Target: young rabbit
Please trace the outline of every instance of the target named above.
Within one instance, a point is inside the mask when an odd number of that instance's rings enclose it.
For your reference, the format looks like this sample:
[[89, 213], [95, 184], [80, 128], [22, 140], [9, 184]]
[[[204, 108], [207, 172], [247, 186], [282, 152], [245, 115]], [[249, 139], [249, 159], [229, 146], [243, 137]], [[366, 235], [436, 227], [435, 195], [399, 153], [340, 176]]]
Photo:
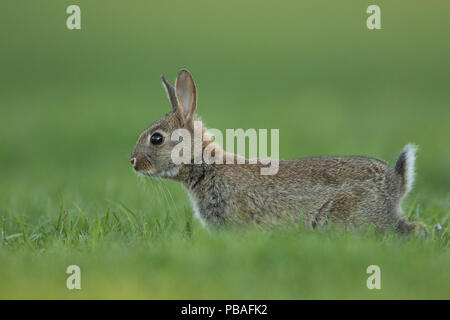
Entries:
[[[273, 175], [260, 175], [261, 164], [238, 164], [196, 163], [175, 164], [171, 157], [172, 149], [180, 142], [170, 139], [174, 130], [184, 128], [193, 133], [195, 121], [199, 121], [196, 112], [197, 101], [195, 84], [190, 73], [186, 70], [181, 70], [177, 77], [175, 87], [162, 76], [162, 81], [173, 110], [140, 134], [131, 157], [131, 164], [136, 171], [144, 175], [168, 178], [181, 182], [188, 192], [196, 215], [204, 223], [210, 226], [219, 227], [226, 224], [246, 224], [254, 222], [259, 224], [268, 225], [281, 222], [298, 223], [301, 214], [306, 228], [320, 227], [328, 221], [340, 223], [351, 229], [356, 227], [373, 224], [379, 229], [394, 228], [399, 234], [408, 234], [418, 227], [424, 229], [422, 224], [410, 223], [402, 217], [401, 202], [411, 189], [414, 181], [414, 167], [416, 146], [409, 144], [402, 150], [394, 168], [382, 161], [376, 159], [356, 156], [350, 157], [319, 157], [290, 160], [279, 160], [279, 171]], [[216, 158], [230, 156], [217, 145], [214, 150]], [[203, 147], [212, 142], [204, 128], [202, 132]], [[238, 155], [231, 155], [237, 159]]]

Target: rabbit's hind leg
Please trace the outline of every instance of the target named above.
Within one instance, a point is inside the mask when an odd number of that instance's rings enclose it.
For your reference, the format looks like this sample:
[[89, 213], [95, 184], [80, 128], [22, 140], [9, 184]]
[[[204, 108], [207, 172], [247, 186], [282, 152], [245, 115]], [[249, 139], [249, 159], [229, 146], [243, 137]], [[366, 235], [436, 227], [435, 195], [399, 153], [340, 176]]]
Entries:
[[398, 234], [405, 235], [411, 234], [417, 230], [421, 235], [427, 236], [428, 232], [426, 227], [423, 223], [419, 222], [410, 222], [403, 218], [399, 218], [396, 224], [395, 229], [395, 230]]

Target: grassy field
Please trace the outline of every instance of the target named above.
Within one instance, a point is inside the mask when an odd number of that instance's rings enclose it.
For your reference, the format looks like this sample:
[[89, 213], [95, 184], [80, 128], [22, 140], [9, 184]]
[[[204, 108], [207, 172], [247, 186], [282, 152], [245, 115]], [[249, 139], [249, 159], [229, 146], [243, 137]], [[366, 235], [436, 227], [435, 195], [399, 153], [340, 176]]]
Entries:
[[[152, 298], [258, 298], [313, 299], [450, 298], [450, 260], [448, 218], [450, 211], [450, 80], [449, 4], [442, 1], [376, 1], [382, 11], [382, 30], [368, 31], [365, 24], [368, 1], [207, 1], [190, 2], [177, 0], [167, 2], [133, 1], [133, 5], [120, 1], [75, 1], [82, 9], [82, 30], [70, 31], [65, 28], [66, 8], [72, 1], [5, 1], [0, 12], [1, 66], [0, 79], [0, 298]], [[283, 159], [322, 155], [363, 155], [381, 158], [393, 165], [402, 147], [410, 141], [419, 145], [416, 185], [403, 204], [410, 220], [426, 222], [431, 234], [429, 238], [400, 238], [390, 233], [377, 234], [372, 230], [351, 234], [332, 228], [317, 232], [306, 231], [298, 224], [272, 230], [251, 229], [208, 232], [193, 218], [190, 203], [182, 187], [174, 182], [142, 179], [134, 175], [128, 160], [139, 132], [170, 110], [159, 77], [163, 73], [172, 81], [181, 67], [191, 69], [199, 90], [198, 110], [207, 125], [216, 128], [280, 128], [280, 154]], [[66, 267], [73, 264], [81, 266], [82, 290], [66, 289]], [[366, 289], [366, 268], [373, 263], [381, 268], [381, 290]]]

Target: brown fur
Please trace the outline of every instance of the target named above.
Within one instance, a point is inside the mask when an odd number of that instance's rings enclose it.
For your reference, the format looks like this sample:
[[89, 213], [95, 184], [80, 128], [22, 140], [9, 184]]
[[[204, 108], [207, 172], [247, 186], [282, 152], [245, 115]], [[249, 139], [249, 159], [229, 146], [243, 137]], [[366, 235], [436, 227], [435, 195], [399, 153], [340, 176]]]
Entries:
[[[241, 224], [256, 223], [266, 225], [281, 223], [297, 223], [301, 214], [306, 227], [313, 228], [324, 225], [328, 220], [340, 223], [350, 229], [374, 223], [379, 229], [391, 228], [402, 234], [409, 233], [415, 229], [416, 225], [408, 222], [402, 217], [401, 202], [406, 193], [407, 174], [404, 168], [408, 165], [406, 152], [401, 153], [395, 169], [384, 162], [373, 158], [357, 157], [319, 157], [280, 161], [278, 174], [272, 175], [260, 175], [261, 164], [173, 164], [170, 157], [172, 149], [177, 142], [170, 141], [170, 134], [177, 128], [187, 128], [192, 131], [192, 123], [196, 118], [196, 89], [190, 73], [183, 69], [178, 76], [175, 89], [164, 77], [163, 82], [174, 111], [154, 123], [140, 135], [132, 155], [136, 160], [135, 169], [146, 175], [163, 177], [179, 181], [187, 189], [196, 211], [202, 220], [211, 226], [219, 227], [228, 224]], [[166, 141], [161, 145], [155, 146], [148, 143], [149, 137], [156, 132], [162, 133]], [[225, 153], [217, 147], [216, 155], [225, 157]], [[210, 141], [205, 137], [204, 146]]]

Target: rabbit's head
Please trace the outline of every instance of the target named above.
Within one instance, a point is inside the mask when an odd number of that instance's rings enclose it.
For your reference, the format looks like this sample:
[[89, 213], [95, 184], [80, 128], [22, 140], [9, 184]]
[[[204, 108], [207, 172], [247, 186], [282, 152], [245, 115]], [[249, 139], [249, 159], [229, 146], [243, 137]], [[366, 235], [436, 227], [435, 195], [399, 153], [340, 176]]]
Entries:
[[175, 130], [183, 128], [192, 132], [195, 118], [196, 102], [196, 88], [191, 75], [188, 70], [181, 70], [177, 77], [175, 87], [171, 84], [162, 76], [161, 78], [169, 100], [172, 106], [172, 112], [168, 113], [161, 119], [155, 122], [140, 135], [132, 153], [130, 161], [133, 167], [138, 173], [149, 176], [169, 177], [177, 175], [180, 165], [173, 162], [171, 156], [172, 150], [178, 143], [178, 141], [171, 141], [172, 134]]

